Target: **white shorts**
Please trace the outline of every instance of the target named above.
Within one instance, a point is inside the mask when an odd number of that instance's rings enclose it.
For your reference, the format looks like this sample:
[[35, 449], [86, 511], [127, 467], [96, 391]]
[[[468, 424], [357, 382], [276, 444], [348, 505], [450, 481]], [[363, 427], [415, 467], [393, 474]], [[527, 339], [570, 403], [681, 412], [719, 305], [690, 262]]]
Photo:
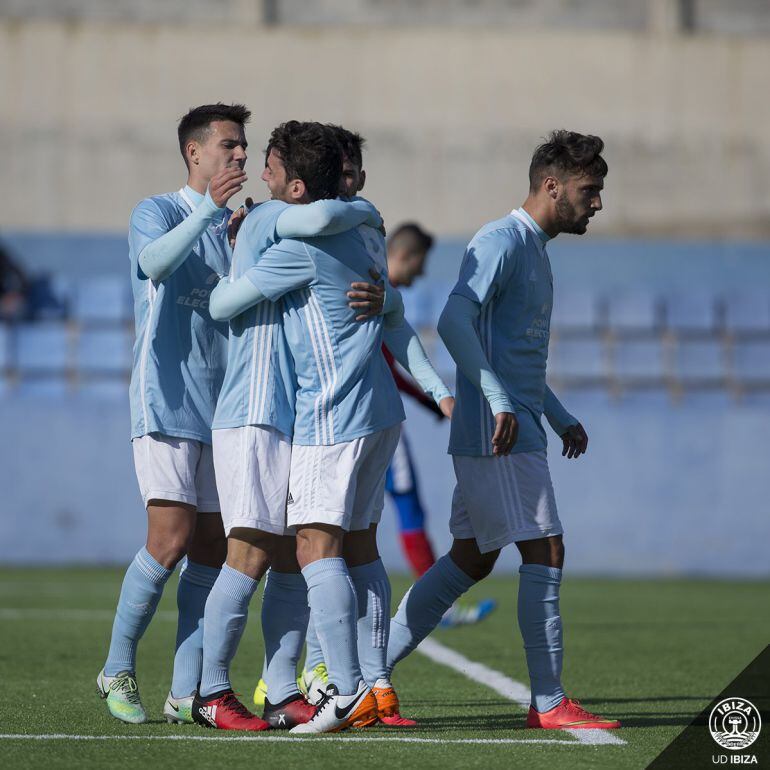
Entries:
[[325, 524], [338, 526], [347, 531], [367, 530], [371, 524], [379, 522], [384, 504], [385, 476], [400, 436], [400, 424], [381, 431], [346, 442], [329, 446], [311, 446], [295, 445], [292, 450], [287, 523], [292, 527], [310, 524]]
[[221, 512], [226, 535], [235, 527], [246, 527], [280, 535], [286, 534], [286, 505], [291, 455], [291, 439], [274, 428], [266, 426], [246, 426], [237, 428], [219, 429], [212, 431], [214, 461], [222, 507]]
[[211, 446], [197, 440], [173, 437], [155, 433], [132, 439], [135, 467], [140, 489], [145, 506], [152, 500], [176, 501], [195, 506], [199, 512], [220, 512]]
[[563, 530], [559, 519], [545, 451], [512, 454], [500, 457], [452, 456], [457, 482], [454, 492], [450, 522], [450, 533], [457, 539], [475, 539], [481, 553], [493, 551], [513, 542], [536, 539], [562, 534]]

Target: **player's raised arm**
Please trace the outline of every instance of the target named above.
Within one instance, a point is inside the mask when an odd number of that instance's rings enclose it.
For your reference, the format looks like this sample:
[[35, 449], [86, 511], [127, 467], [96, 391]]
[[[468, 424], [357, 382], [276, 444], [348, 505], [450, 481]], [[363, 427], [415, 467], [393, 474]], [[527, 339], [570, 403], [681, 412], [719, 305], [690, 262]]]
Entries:
[[480, 312], [479, 304], [464, 296], [452, 293], [447, 302], [438, 323], [438, 331], [448, 350], [463, 373], [474, 386], [483, 393], [495, 417], [496, 427], [492, 440], [494, 453], [500, 455], [509, 454], [518, 437], [518, 424], [512, 403], [501, 382], [493, 370], [484, 352], [476, 329], [476, 325]]
[[[145, 245], [139, 253], [138, 262], [141, 270], [147, 278], [156, 281], [162, 281], [169, 277], [187, 258], [198, 240], [212, 222], [224, 214], [226, 201], [242, 188], [247, 176], [241, 167], [236, 165], [226, 167], [212, 178], [203, 201], [193, 212], [174, 228], [156, 237]], [[145, 201], [137, 207], [132, 215], [131, 227], [140, 231], [152, 231], [153, 224], [152, 218], [159, 216], [159, 212], [154, 212], [151, 202]]]
[[338, 234], [362, 225], [367, 225], [376, 229], [382, 227], [383, 221], [377, 209], [369, 202], [361, 197], [350, 201], [344, 201], [339, 199], [321, 200], [309, 204], [289, 206], [278, 218], [276, 232], [280, 238], [296, 238], [324, 236]]
[[454, 404], [453, 396], [432, 365], [416, 332], [401, 314], [401, 323], [394, 327], [385, 327], [383, 339], [386, 346], [396, 359], [411, 375], [425, 392], [430, 395], [446, 417], [450, 417]]

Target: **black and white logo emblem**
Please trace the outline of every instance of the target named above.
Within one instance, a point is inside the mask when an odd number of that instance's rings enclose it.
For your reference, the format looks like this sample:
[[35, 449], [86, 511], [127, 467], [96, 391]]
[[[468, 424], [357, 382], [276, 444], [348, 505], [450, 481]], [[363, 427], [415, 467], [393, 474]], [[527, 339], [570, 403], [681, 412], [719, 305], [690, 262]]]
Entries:
[[758, 710], [751, 702], [745, 699], [736, 697], [722, 700], [713, 708], [709, 717], [709, 730], [714, 740], [724, 748], [735, 751], [742, 750], [752, 745], [759, 735], [761, 728], [761, 718]]

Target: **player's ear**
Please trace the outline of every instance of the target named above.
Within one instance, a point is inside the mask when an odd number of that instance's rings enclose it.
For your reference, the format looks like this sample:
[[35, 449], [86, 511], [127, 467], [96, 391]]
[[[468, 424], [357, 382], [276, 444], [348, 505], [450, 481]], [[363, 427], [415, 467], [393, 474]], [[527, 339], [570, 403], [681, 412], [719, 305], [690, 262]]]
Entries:
[[186, 156], [188, 160], [188, 165], [193, 164], [198, 165], [200, 161], [200, 155], [197, 141], [191, 140], [186, 144], [185, 149]]
[[543, 182], [543, 188], [548, 196], [555, 200], [558, 197], [561, 185], [558, 179], [552, 176], [548, 176]]
[[366, 174], [365, 170], [362, 169], [360, 173], [360, 181], [357, 192], [359, 192], [364, 189], [366, 178]]
[[305, 182], [299, 179], [295, 179], [290, 182], [289, 189], [291, 198], [297, 201], [301, 201], [305, 197], [306, 191]]

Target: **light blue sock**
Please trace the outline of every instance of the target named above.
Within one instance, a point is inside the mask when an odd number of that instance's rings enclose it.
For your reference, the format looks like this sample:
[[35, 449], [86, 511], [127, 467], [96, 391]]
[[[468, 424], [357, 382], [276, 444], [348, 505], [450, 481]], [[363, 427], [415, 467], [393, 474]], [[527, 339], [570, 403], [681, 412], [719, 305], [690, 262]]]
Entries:
[[311, 617], [308, 626], [306, 637], [306, 655], [303, 670], [310, 672], [318, 665], [324, 662], [323, 652]]
[[533, 564], [522, 564], [519, 569], [520, 577], [518, 599], [518, 620], [524, 643], [531, 685], [531, 702], [535, 709], [542, 713], [550, 710], [558, 705], [564, 697], [561, 681], [563, 655], [562, 626], [559, 611], [559, 591], [562, 569]]
[[193, 562], [188, 559], [180, 574], [177, 592], [177, 604], [179, 613], [173, 673], [171, 689], [172, 695], [177, 698], [186, 697], [194, 693], [201, 678], [203, 654], [203, 619], [206, 601], [213, 586], [221, 570]]
[[448, 554], [439, 559], [409, 590], [402, 600], [390, 625], [390, 634], [387, 653], [387, 670], [389, 675], [397, 663], [415, 649], [419, 643], [435, 629], [449, 607], [476, 582], [458, 567]]
[[382, 561], [379, 557], [376, 561], [367, 564], [349, 568], [350, 575], [356, 592], [358, 611], [357, 631], [358, 635], [358, 652], [361, 669], [364, 679], [369, 686], [373, 686], [378, 679], [388, 679], [388, 674], [386, 662], [390, 621], [391, 585]]
[[307, 586], [301, 573], [281, 573], [271, 569], [268, 574], [264, 594], [262, 609], [262, 625], [266, 657], [264, 675], [270, 703], [275, 705], [300, 695], [296, 680], [296, 672], [304, 641], [310, 612], [308, 604]]
[[234, 656], [246, 625], [249, 603], [258, 585], [257, 581], [225, 564], [211, 590], [205, 606], [203, 633], [203, 661], [200, 693], [202, 697], [206, 698], [214, 694], [231, 688], [229, 677], [229, 666]]
[[315, 627], [321, 645], [329, 676], [329, 681], [336, 685], [340, 694], [347, 695], [356, 691], [362, 679], [357, 650], [356, 620], [357, 616], [356, 595], [344, 559], [336, 557], [321, 559], [306, 566], [302, 571], [308, 590], [308, 598]]
[[114, 676], [123, 671], [135, 672], [136, 652], [138, 643], [152, 619], [163, 591], [164, 585], [173, 571], [165, 568], [152, 557], [144, 546], [136, 555], [127, 570], [123, 582], [113, 625], [110, 647], [104, 669], [106, 676]]

